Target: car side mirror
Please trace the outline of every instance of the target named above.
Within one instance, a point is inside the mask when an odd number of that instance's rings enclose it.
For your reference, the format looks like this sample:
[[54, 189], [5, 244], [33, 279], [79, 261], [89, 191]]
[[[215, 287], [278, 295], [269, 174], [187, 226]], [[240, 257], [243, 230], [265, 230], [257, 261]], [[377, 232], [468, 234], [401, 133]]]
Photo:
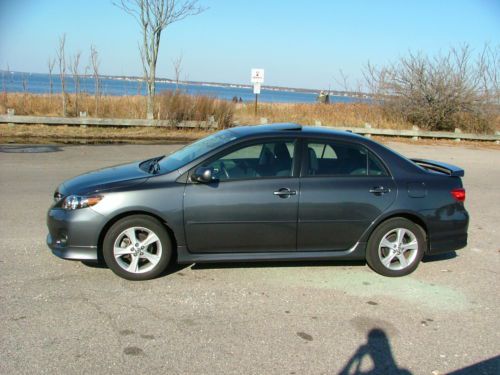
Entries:
[[212, 169], [211, 168], [203, 167], [198, 167], [194, 172], [191, 177], [192, 180], [196, 182], [203, 183], [208, 183], [212, 181], [213, 181]]

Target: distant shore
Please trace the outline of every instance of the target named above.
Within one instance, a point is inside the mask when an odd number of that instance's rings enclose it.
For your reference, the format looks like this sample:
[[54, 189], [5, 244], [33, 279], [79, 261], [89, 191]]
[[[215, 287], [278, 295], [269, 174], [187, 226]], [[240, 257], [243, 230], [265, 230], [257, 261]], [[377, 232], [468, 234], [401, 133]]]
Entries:
[[[10, 92], [22, 92], [26, 89], [28, 92], [37, 93], [30, 90], [30, 82], [36, 82], [37, 88], [41, 79], [43, 80], [44, 90], [48, 92], [49, 88], [48, 74], [44, 73], [9, 71], [0, 69], [0, 89]], [[281, 86], [263, 85], [261, 90], [270, 92], [297, 94], [304, 94], [312, 97], [302, 102], [312, 102], [321, 91], [328, 92], [334, 98], [370, 99], [370, 95], [365, 93], [331, 90], [288, 87]], [[236, 83], [229, 83], [205, 81], [176, 80], [167, 78], [158, 78], [154, 81], [161, 86], [164, 85], [168, 88], [185, 87], [194, 87], [217, 88], [250, 91], [253, 99], [252, 84]], [[99, 79], [105, 82], [113, 81], [117, 83], [122, 82], [138, 87], [142, 92], [146, 84], [143, 77], [135, 76], [109, 75], [100, 75]], [[59, 77], [55, 72], [53, 75], [53, 82], [56, 92], [60, 91], [59, 84]], [[69, 73], [66, 78], [68, 86], [68, 92], [71, 92], [73, 78]], [[93, 76], [82, 74], [78, 77], [83, 81], [93, 81]], [[25, 79], [27, 87], [22, 86]], [[300, 100], [291, 100], [291, 102], [301, 102]], [[42, 91], [40, 87], [36, 91]], [[263, 101], [266, 101], [264, 96]], [[289, 102], [285, 100], [282, 102]]]

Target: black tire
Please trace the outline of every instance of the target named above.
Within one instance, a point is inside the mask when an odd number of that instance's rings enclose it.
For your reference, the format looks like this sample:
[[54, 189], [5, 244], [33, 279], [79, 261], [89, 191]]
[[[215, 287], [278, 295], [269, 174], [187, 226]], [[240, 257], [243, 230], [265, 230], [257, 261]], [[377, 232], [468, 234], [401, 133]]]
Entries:
[[[367, 244], [366, 257], [367, 262], [374, 271], [384, 276], [393, 277], [398, 277], [407, 275], [413, 272], [418, 266], [423, 256], [427, 246], [426, 241], [426, 234], [422, 227], [411, 221], [404, 218], [399, 217], [389, 219], [381, 223], [372, 233]], [[401, 248], [392, 249], [382, 246], [381, 241], [388, 235], [387, 239], [397, 237], [397, 229], [404, 229], [402, 238], [403, 237], [407, 240], [414, 238], [417, 242], [416, 248], [408, 250], [402, 254], [396, 252], [401, 251]], [[383, 264], [381, 257], [385, 259], [392, 259], [387, 266]], [[408, 263], [406, 266], [400, 261], [402, 255], [406, 258], [401, 260]], [[379, 254], [379, 246], [381, 247]]]
[[[169, 263], [172, 255], [172, 244], [169, 236], [165, 228], [159, 221], [152, 217], [145, 215], [132, 215], [119, 220], [111, 226], [104, 237], [103, 246], [103, 257], [108, 267], [117, 275], [125, 279], [136, 281], [153, 279], [158, 276], [165, 270]], [[129, 244], [128, 236], [123, 236], [123, 232], [131, 228], [137, 228], [132, 231], [137, 237], [137, 244], [146, 239], [149, 232], [155, 234], [159, 240], [152, 244], [144, 246], [142, 251], [139, 247], [132, 249], [137, 252], [135, 255], [129, 254], [124, 255], [118, 259], [115, 257], [114, 248], [115, 241], [127, 241], [123, 248], [133, 247], [134, 244]], [[136, 272], [129, 272], [124, 267], [129, 261], [132, 265], [132, 257], [137, 257], [137, 263], [139, 266]], [[146, 257], [142, 257], [147, 251], [147, 255], [157, 256], [154, 263], [150, 262]], [[144, 272], [140, 270], [143, 266]]]

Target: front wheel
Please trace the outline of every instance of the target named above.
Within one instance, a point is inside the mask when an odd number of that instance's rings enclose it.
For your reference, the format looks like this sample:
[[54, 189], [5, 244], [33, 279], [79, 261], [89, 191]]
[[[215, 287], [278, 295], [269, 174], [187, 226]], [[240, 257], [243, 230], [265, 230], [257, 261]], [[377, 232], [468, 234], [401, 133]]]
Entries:
[[378, 273], [385, 276], [394, 277], [402, 276], [410, 274], [416, 269], [424, 254], [426, 246], [426, 238], [424, 230], [412, 221], [402, 218], [394, 218], [386, 221], [379, 225], [374, 231], [370, 237], [367, 248], [366, 257], [369, 266]]
[[170, 239], [163, 225], [154, 218], [144, 215], [134, 215], [122, 219], [113, 224], [104, 237], [103, 246], [103, 253], [104, 259], [107, 265], [114, 273], [123, 278], [130, 280], [146, 280], [154, 278], [161, 274], [165, 270], [171, 258], [172, 248]]

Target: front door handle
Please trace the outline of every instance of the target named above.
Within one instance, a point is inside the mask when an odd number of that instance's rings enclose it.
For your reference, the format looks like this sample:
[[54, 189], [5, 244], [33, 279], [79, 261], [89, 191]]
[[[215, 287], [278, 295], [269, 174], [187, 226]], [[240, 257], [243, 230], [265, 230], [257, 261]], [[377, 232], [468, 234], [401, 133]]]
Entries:
[[377, 186], [379, 187], [374, 187], [369, 190], [370, 193], [377, 195], [382, 195], [390, 192], [391, 191], [390, 188], [386, 188], [382, 186]]
[[292, 190], [291, 190], [288, 188], [281, 188], [276, 191], [273, 192], [273, 194], [280, 197], [281, 198], [287, 198], [292, 195], [296, 195], [296, 191]]

